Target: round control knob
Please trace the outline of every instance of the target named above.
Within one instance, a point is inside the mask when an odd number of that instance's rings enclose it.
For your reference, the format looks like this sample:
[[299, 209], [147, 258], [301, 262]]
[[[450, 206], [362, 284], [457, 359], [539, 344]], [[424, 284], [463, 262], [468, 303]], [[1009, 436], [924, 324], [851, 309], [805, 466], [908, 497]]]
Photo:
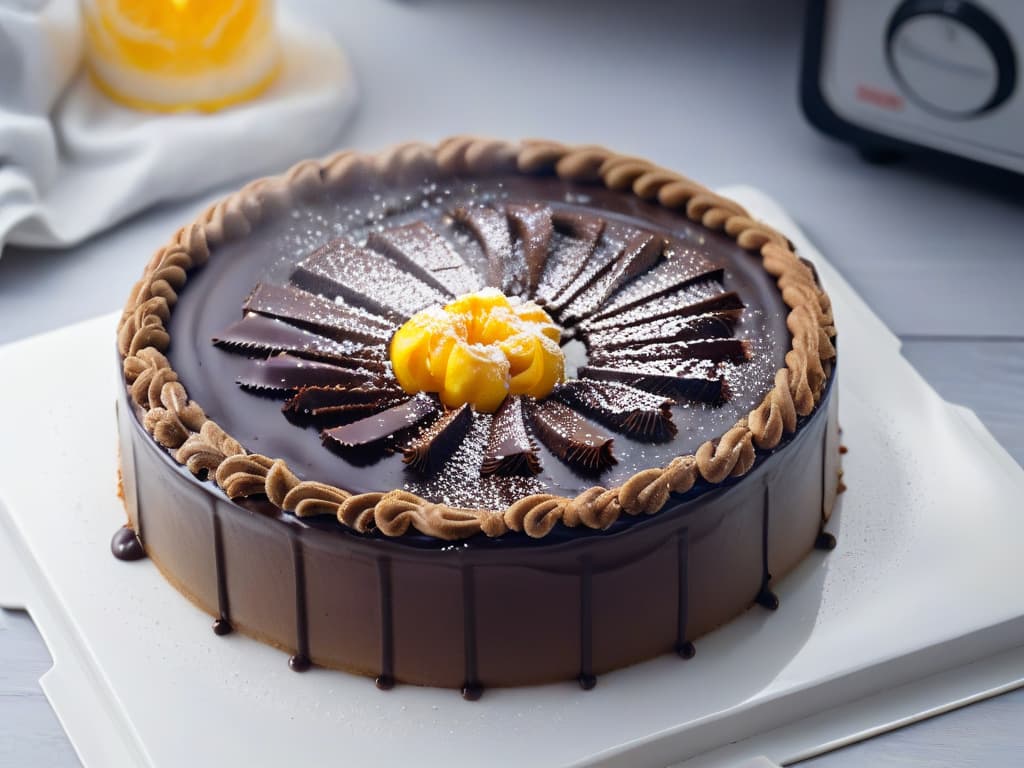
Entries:
[[886, 50], [889, 67], [907, 98], [929, 112], [948, 118], [961, 119], [977, 116], [995, 108], [1006, 100], [1013, 92], [1016, 80], [1016, 58], [1009, 37], [993, 17], [973, 3], [960, 0], [908, 0], [898, 7], [889, 22], [886, 37]]

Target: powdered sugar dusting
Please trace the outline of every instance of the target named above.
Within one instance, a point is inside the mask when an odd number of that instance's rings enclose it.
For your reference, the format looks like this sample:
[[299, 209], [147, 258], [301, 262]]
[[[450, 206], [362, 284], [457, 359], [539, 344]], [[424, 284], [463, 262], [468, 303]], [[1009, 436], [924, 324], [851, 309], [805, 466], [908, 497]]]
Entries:
[[[719, 436], [750, 410], [769, 388], [788, 342], [778, 309], [765, 316], [756, 293], [751, 295], [749, 274], [761, 267], [748, 266], [743, 254], [727, 255], [733, 244], [726, 243], [684, 222], [670, 230], [655, 216], [645, 223], [642, 214], [597, 210], [587, 194], [561, 193], [540, 198], [556, 218], [547, 258], [542, 261], [536, 298], [548, 300], [545, 309], [565, 324], [563, 351], [568, 357], [566, 373], [572, 379], [578, 366], [588, 363], [584, 339], [603, 332], [607, 341], [624, 333], [617, 329], [669, 317], [703, 300], [718, 299], [734, 288], [745, 302], [752, 297], [754, 306], [735, 312], [736, 304], [719, 307], [735, 321], [735, 338], [750, 343], [751, 361], [711, 363], [732, 391], [730, 399], [719, 405], [684, 402], [671, 407], [681, 435], [663, 446], [647, 443], [612, 426], [619, 465], [601, 474], [599, 484], [611, 487], [643, 468], [662, 465], [672, 456], [694, 451], [701, 441]], [[411, 189], [370, 191], [357, 201], [330, 196], [300, 207], [268, 228], [267, 249], [273, 251], [274, 264], [261, 280], [286, 283], [296, 264], [339, 235], [354, 246], [367, 247], [370, 233], [389, 232], [420, 221], [440, 237], [436, 260], [424, 266], [446, 282], [458, 263], [444, 260], [455, 252], [475, 275], [487, 275], [489, 260], [479, 240], [491, 239], [492, 231], [480, 238], [448, 215], [459, 206], [486, 207], [504, 212], [506, 201], [523, 201], [522, 190], [509, 197], [497, 179], [474, 183], [459, 180], [430, 182]], [[492, 416], [475, 413], [463, 443], [432, 477], [423, 477], [383, 460], [387, 487], [403, 487], [428, 499], [463, 506], [500, 508], [524, 495], [541, 492], [575, 494], [580, 487], [562, 463], [537, 441], [544, 468], [539, 476], [480, 477]], [[630, 275], [615, 285], [610, 278], [611, 265], [625, 241], [624, 231], [649, 228], [677, 247], [666, 249], [663, 261], [637, 281]], [[685, 279], [679, 288], [676, 261], [690, 249], [709, 265], [712, 258], [731, 268], [737, 258], [738, 281], [728, 274], [719, 282], [717, 272]], [[381, 311], [352, 297], [313, 290], [340, 307], [352, 307], [353, 316], [373, 331]], [[540, 242], [521, 235], [504, 220], [505, 236], [512, 234], [508, 260], [521, 280], [528, 266], [523, 253]], [[585, 229], [566, 222], [569, 215], [603, 218], [605, 231], [594, 245]], [[582, 307], [576, 297], [587, 296], [604, 277], [609, 281], [599, 306]], [[317, 326], [329, 326], [330, 308], [309, 310]], [[343, 487], [360, 488], [358, 478], [350, 478], [345, 470], [336, 481]], [[402, 323], [390, 312], [391, 327], [382, 330], [387, 337]], [[403, 241], [396, 244], [403, 250], [414, 250], [415, 243]], [[424, 276], [418, 276], [435, 290], [439, 287]], [[566, 204], [589, 206], [573, 212]], [[644, 364], [661, 368], [664, 364], [645, 360]]]
[[493, 418], [490, 414], [476, 413], [472, 425], [461, 445], [432, 477], [411, 479], [402, 486], [406, 490], [437, 502], [459, 507], [502, 509], [524, 496], [544, 492], [548, 485], [537, 477], [481, 477], [481, 469]]
[[[719, 295], [725, 291], [719, 281], [707, 280], [686, 287], [662, 297], [651, 300], [656, 302], [654, 306], [659, 314], [679, 312], [700, 301]], [[650, 319], [652, 315], [652, 306], [643, 305], [624, 311], [614, 316], [580, 323], [589, 330], [601, 330], [633, 325]], [[621, 306], [634, 300], [641, 294], [641, 289], [631, 290], [636, 285], [645, 286], [646, 281], [638, 281], [629, 286], [615, 297], [615, 304], [609, 305], [608, 312], [615, 306]]]

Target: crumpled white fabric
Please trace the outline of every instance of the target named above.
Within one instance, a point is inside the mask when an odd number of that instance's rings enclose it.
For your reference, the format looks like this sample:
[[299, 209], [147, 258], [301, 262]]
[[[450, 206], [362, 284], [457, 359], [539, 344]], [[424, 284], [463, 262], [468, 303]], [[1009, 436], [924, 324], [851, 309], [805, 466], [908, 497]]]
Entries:
[[139, 112], [115, 104], [96, 89], [81, 68], [82, 48], [77, 0], [0, 0], [0, 244], [47, 247], [70, 246], [161, 200], [182, 198], [228, 183], [283, 170], [297, 160], [322, 153], [334, 144], [355, 103], [356, 89], [347, 60], [337, 44], [321, 30], [279, 14], [278, 24], [283, 50], [283, 68], [276, 81], [260, 98], [216, 113], [162, 115]]

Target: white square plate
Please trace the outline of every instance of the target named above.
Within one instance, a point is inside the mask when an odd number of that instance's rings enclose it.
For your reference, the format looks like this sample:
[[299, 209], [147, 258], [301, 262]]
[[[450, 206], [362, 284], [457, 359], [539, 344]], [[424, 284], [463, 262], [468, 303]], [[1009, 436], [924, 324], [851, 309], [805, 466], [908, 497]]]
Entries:
[[801, 254], [813, 260], [833, 301], [840, 335], [839, 389], [847, 491], [829, 526], [839, 541], [835, 552], [811, 554], [797, 570], [774, 586], [782, 605], [774, 614], [757, 608], [697, 642], [698, 656], [688, 663], [670, 655], [602, 677], [596, 690], [584, 693], [573, 683], [488, 692], [479, 703], [467, 703], [452, 691], [401, 686], [384, 694], [369, 679], [317, 668], [302, 676], [289, 672], [284, 654], [239, 635], [215, 637], [208, 619], [165, 582], [150, 562], [121, 563], [109, 554], [108, 539], [126, 517], [115, 494], [114, 314], [0, 349], [0, 390], [5, 438], [0, 445], [0, 549], [0, 604], [28, 607], [55, 659], [42, 684], [85, 765], [262, 765], [377, 764], [514, 765], [722, 763], [761, 753], [783, 763], [1024, 683], [1024, 567], [1018, 548], [1024, 537], [1024, 473], [969, 412], [944, 402], [899, 355], [899, 343], [769, 197], [744, 186], [722, 191], [793, 238]]

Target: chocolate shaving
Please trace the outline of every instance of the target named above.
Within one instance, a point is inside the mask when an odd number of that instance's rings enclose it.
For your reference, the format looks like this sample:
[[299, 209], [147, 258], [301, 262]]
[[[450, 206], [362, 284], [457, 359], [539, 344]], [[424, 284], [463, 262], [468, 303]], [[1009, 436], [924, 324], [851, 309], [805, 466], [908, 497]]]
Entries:
[[553, 225], [559, 231], [577, 239], [596, 242], [601, 236], [605, 228], [605, 221], [590, 213], [570, 210], [558, 210], [553, 213], [552, 218]]
[[412, 469], [424, 474], [435, 473], [455, 451], [462, 442], [472, 422], [473, 414], [468, 404], [464, 404], [445, 413], [403, 449], [403, 461]]
[[420, 394], [402, 403], [375, 414], [344, 425], [322, 430], [321, 437], [323, 444], [341, 455], [352, 464], [367, 464], [377, 460], [384, 451], [393, 445], [412, 429], [423, 424], [440, 413], [440, 406], [429, 396]]
[[536, 447], [530, 439], [526, 429], [523, 411], [522, 398], [518, 396], [511, 396], [506, 398], [492, 419], [487, 445], [484, 452], [481, 474], [485, 476], [492, 475], [506, 476], [521, 475], [536, 475], [542, 470]]
[[305, 425], [331, 426], [348, 422], [388, 408], [408, 399], [408, 395], [397, 387], [357, 386], [341, 386], [327, 387], [311, 386], [302, 388], [283, 405], [282, 411], [288, 419], [294, 423]]
[[693, 341], [711, 338], [727, 338], [732, 336], [734, 318], [728, 314], [717, 313], [686, 317], [668, 317], [622, 329], [610, 329], [587, 333], [588, 347], [598, 354], [608, 350], [652, 344], [656, 342], [670, 342]]
[[664, 241], [652, 233], [641, 230], [629, 231], [616, 259], [608, 265], [604, 271], [595, 276], [594, 280], [567, 306], [561, 316], [562, 322], [571, 323], [590, 315], [604, 303], [610, 295], [656, 265], [663, 251]]
[[317, 386], [309, 386], [301, 389], [286, 403], [285, 407], [294, 410], [313, 410], [325, 407], [355, 403], [369, 403], [380, 402], [389, 397], [401, 396], [403, 391], [395, 386], [378, 387], [374, 386], [335, 386], [331, 387]]
[[551, 254], [547, 261], [534, 297], [550, 303], [568, 288], [576, 279], [589, 261], [605, 228], [605, 223], [602, 219], [586, 214], [562, 211], [555, 211], [552, 216], [552, 222], [557, 234], [552, 243]]
[[735, 292], [722, 292], [721, 287], [716, 284], [699, 284], [685, 289], [674, 295], [663, 299], [596, 320], [588, 319], [581, 322], [578, 326], [586, 333], [602, 330], [625, 328], [665, 318], [686, 317], [704, 314], [719, 314], [734, 319], [738, 319], [745, 305]]
[[733, 338], [716, 338], [686, 342], [671, 342], [647, 344], [613, 349], [595, 350], [589, 357], [591, 363], [602, 364], [619, 360], [643, 361], [664, 360], [701, 360], [713, 362], [747, 362], [750, 358], [750, 342]]
[[402, 226], [389, 228], [381, 232], [373, 231], [368, 235], [367, 246], [384, 254], [396, 262], [404, 269], [436, 288], [456, 296], [475, 291], [481, 287], [479, 277], [443, 237], [425, 222], [417, 221]]
[[389, 341], [394, 329], [394, 324], [388, 320], [355, 307], [340, 305], [291, 286], [281, 286], [258, 283], [243, 305], [243, 311], [250, 312], [287, 321], [292, 324], [321, 334], [337, 341], [352, 341], [374, 344], [384, 344]]
[[509, 204], [506, 211], [526, 264], [527, 276], [525, 289], [527, 294], [532, 296], [536, 290], [547, 260], [553, 233], [552, 211], [548, 206], [539, 203]]
[[322, 429], [351, 423], [359, 419], [369, 417], [379, 412], [384, 408], [392, 407], [401, 403], [406, 398], [396, 397], [380, 403], [356, 403], [320, 408], [308, 413], [297, 413], [293, 411], [289, 411], [284, 414], [292, 423], [302, 426], [314, 426]]
[[699, 280], [711, 279], [719, 282], [723, 275], [722, 267], [715, 265], [697, 250], [685, 246], [674, 240], [666, 242], [665, 260], [647, 273], [642, 281], [636, 281], [626, 285], [613, 296], [607, 305], [598, 312], [590, 315], [588, 319], [591, 324], [604, 318], [647, 303], [653, 299], [670, 294]]
[[285, 352], [304, 358], [355, 368], [363, 367], [383, 371], [386, 351], [383, 345], [369, 346], [359, 342], [348, 341], [338, 342], [278, 320], [255, 314], [249, 314], [226, 329], [211, 340], [216, 346], [253, 357], [270, 355]]
[[281, 354], [265, 360], [253, 361], [245, 373], [235, 380], [242, 388], [259, 393], [284, 395], [308, 386], [358, 386], [378, 382], [379, 372], [362, 369], [344, 368], [329, 364], [307, 360], [289, 354]]
[[480, 206], [465, 206], [453, 209], [452, 214], [455, 221], [465, 226], [474, 236], [480, 244], [487, 259], [487, 268], [486, 285], [498, 288], [507, 295], [519, 294], [522, 290], [519, 266], [514, 260], [508, 222], [505, 216], [492, 208]]
[[601, 245], [593, 250], [572, 282], [561, 292], [550, 301], [548, 305], [552, 311], [560, 312], [568, 307], [580, 294], [598, 284], [599, 277], [607, 270], [611, 268], [622, 253], [625, 245], [638, 230], [616, 223], [610, 223], [605, 228]]
[[670, 397], [677, 400], [687, 400], [717, 404], [725, 402], [730, 395], [727, 383], [717, 370], [704, 364], [687, 361], [681, 365], [659, 366], [655, 363], [640, 364], [618, 367], [583, 366], [578, 370], [578, 377], [583, 378], [621, 382], [653, 393]]
[[345, 239], [338, 239], [323, 246], [297, 265], [291, 276], [292, 283], [308, 291], [332, 298], [339, 296], [346, 301], [373, 312], [389, 316], [393, 320], [407, 318], [419, 310], [431, 305], [444, 303], [451, 297], [413, 276], [382, 254], [355, 245]]
[[653, 442], [664, 442], [673, 438], [677, 433], [677, 428], [673, 421], [671, 407], [675, 403], [672, 399], [657, 395], [614, 381], [597, 381], [576, 379], [559, 386], [553, 394], [556, 399], [575, 409], [592, 416], [605, 426], [637, 439]]
[[530, 412], [536, 434], [551, 452], [563, 461], [584, 473], [597, 474], [602, 472], [618, 462], [612, 454], [613, 438], [602, 433], [598, 427], [564, 404], [551, 399], [535, 402]]

